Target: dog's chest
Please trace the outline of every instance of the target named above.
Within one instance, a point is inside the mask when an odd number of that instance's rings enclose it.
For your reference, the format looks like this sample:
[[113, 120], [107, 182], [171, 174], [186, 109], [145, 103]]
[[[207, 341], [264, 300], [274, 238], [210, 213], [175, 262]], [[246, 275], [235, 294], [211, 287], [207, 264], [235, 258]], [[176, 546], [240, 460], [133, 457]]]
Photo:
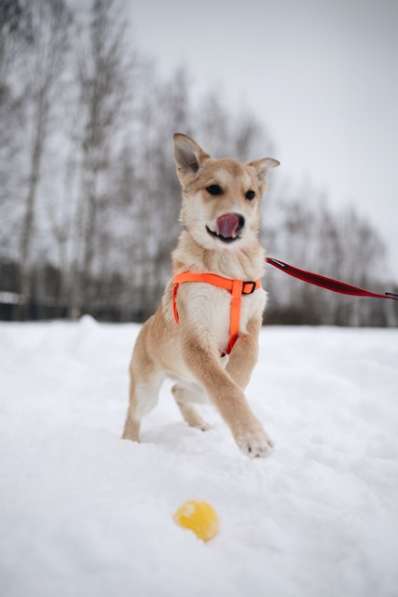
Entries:
[[[189, 324], [195, 326], [197, 333], [208, 335], [215, 340], [219, 350], [223, 353], [228, 343], [229, 335], [231, 304], [231, 295], [228, 291], [203, 283], [183, 284], [179, 290], [179, 299], [184, 303], [184, 316], [189, 319]], [[262, 289], [257, 289], [253, 294], [241, 296], [240, 321], [240, 333], [246, 333], [249, 320], [262, 314], [266, 301], [266, 292]]]

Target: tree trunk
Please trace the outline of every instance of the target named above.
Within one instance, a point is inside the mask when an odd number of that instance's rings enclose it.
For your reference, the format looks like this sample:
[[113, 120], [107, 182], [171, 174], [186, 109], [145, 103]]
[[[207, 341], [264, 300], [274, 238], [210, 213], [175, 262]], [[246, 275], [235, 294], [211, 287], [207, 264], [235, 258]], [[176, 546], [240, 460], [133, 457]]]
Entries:
[[40, 177], [41, 160], [43, 151], [44, 137], [45, 107], [44, 100], [41, 96], [39, 102], [37, 116], [37, 122], [34, 133], [34, 140], [31, 158], [30, 174], [28, 184], [28, 190], [25, 203], [25, 212], [22, 227], [20, 247], [19, 290], [20, 294], [19, 311], [19, 318], [23, 320], [26, 316], [27, 305], [31, 297], [31, 251], [34, 234], [35, 216], [35, 211], [38, 185]]

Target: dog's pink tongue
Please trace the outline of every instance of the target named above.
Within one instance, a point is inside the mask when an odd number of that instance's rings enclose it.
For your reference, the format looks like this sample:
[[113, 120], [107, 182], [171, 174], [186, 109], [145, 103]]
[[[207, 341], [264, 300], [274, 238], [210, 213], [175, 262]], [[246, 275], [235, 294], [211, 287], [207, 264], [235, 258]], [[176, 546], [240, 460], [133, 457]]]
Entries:
[[216, 224], [217, 226], [217, 233], [225, 238], [228, 238], [236, 236], [240, 223], [238, 215], [231, 213], [227, 213], [217, 218]]

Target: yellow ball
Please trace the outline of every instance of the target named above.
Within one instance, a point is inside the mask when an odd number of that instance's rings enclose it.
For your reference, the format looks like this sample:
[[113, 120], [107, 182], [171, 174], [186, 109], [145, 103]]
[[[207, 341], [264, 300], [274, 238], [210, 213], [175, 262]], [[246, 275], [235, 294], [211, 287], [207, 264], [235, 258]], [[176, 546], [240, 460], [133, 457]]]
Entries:
[[204, 541], [209, 541], [219, 532], [219, 521], [217, 513], [209, 503], [202, 501], [190, 500], [182, 504], [177, 510], [174, 515], [174, 519], [179, 526], [190, 530], [200, 539]]

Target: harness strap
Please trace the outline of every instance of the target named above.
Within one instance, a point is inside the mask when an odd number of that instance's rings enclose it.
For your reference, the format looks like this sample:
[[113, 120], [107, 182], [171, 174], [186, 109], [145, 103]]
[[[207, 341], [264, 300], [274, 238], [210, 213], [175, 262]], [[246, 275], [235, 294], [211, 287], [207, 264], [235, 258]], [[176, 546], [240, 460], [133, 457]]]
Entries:
[[227, 346], [226, 353], [229, 354], [237, 340], [239, 334], [240, 320], [240, 315], [241, 301], [242, 289], [243, 285], [241, 280], [233, 280], [231, 295], [232, 293], [231, 301], [230, 316], [230, 320], [229, 341]]
[[232, 279], [211, 273], [202, 273], [184, 272], [173, 277], [172, 292], [172, 304], [173, 316], [177, 324], [180, 320], [177, 305], [177, 295], [180, 284], [187, 283], [206, 283], [224, 289], [231, 293], [230, 319], [229, 332], [229, 339], [225, 354], [230, 354], [239, 336], [240, 321], [241, 301], [241, 296], [251, 294], [256, 290], [261, 288], [261, 280], [251, 281], [245, 281], [237, 279]]

